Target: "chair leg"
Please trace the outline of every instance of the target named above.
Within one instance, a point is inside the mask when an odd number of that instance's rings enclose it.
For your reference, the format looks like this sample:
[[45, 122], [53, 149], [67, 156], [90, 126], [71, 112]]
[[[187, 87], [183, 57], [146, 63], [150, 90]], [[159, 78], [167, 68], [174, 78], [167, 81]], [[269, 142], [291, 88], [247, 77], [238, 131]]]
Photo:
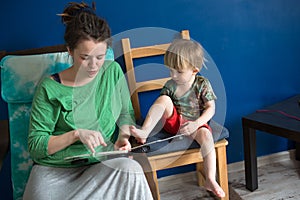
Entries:
[[153, 172], [145, 172], [145, 175], [149, 186], [152, 193], [153, 199], [156, 200], [160, 200], [160, 196], [158, 182], [157, 175], [156, 171], [151, 171]]
[[204, 171], [203, 162], [198, 162], [200, 163], [196, 163], [197, 176], [198, 180], [198, 186], [204, 186], [205, 182], [205, 175]]
[[149, 161], [146, 155], [147, 154], [138, 154], [133, 156], [134, 160], [136, 160], [142, 167], [146, 178], [150, 189], [154, 200], [160, 200], [160, 196], [158, 183], [157, 174], [156, 170], [153, 170]]
[[221, 198], [221, 200], [229, 200], [229, 196], [228, 181], [227, 161], [226, 154], [226, 147], [225, 145], [223, 146], [219, 146], [221, 147], [216, 148], [217, 166], [218, 181], [219, 183], [221, 188], [223, 189], [225, 193], [225, 197]]

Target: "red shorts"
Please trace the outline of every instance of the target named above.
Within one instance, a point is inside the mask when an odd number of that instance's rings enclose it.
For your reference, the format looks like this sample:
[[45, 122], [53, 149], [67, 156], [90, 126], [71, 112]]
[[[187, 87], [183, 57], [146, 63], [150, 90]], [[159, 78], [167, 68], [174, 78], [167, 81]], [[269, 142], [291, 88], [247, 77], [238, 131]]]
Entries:
[[[169, 133], [174, 134], [174, 135], [178, 133], [179, 130], [181, 125], [188, 121], [188, 120], [182, 118], [181, 115], [178, 114], [176, 109], [174, 105], [173, 109], [173, 113], [171, 117], [169, 118], [163, 119], [165, 120], [164, 129], [166, 131]], [[206, 123], [199, 127], [198, 129], [204, 127], [208, 129], [212, 134], [212, 130], [210, 126]]]

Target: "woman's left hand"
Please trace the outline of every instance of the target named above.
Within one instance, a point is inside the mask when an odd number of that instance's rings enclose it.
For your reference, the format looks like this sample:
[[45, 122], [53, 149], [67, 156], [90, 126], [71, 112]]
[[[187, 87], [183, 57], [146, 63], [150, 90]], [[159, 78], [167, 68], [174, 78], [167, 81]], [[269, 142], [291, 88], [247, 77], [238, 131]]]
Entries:
[[124, 138], [118, 138], [118, 140], [116, 141], [114, 146], [115, 150], [129, 150], [131, 149], [131, 145], [128, 139]]

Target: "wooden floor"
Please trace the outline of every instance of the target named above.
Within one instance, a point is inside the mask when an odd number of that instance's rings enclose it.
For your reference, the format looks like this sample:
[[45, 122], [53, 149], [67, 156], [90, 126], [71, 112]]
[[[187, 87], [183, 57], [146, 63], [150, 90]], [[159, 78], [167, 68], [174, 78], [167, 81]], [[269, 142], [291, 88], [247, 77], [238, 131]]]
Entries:
[[[288, 199], [292, 200], [300, 199], [300, 162], [294, 159], [295, 150], [290, 151], [282, 152], [263, 157], [258, 158], [258, 174], [259, 188], [253, 192], [248, 191], [245, 186], [244, 162], [233, 163], [228, 165], [229, 186], [236, 193], [241, 197], [235, 199], [254, 200], [283, 200]], [[159, 178], [159, 184], [161, 196], [161, 200], [210, 200], [217, 199], [203, 188], [197, 186], [196, 175], [193, 171], [188, 173]]]
[[159, 186], [161, 198], [161, 200], [194, 200], [207, 199], [212, 200], [217, 199], [203, 188], [197, 186], [197, 182], [196, 173], [192, 172], [188, 172], [190, 173], [179, 174], [161, 178], [159, 180]]
[[295, 150], [290, 151], [282, 152], [268, 156], [265, 156], [258, 159], [258, 189], [253, 192], [248, 191], [245, 187], [245, 177], [244, 173], [243, 162], [231, 166], [231, 170], [229, 174], [229, 183], [234, 189], [242, 198], [242, 199], [249, 200], [265, 199], [266, 200], [287, 200], [285, 199], [293, 200], [300, 199], [300, 161], [295, 161]]

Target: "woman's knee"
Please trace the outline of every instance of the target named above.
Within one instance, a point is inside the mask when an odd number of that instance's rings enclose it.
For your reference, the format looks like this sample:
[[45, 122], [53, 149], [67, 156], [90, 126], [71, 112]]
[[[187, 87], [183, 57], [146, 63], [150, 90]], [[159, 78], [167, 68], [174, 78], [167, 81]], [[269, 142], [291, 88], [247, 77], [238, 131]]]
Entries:
[[102, 163], [109, 167], [120, 171], [129, 172], [139, 173], [143, 173], [143, 170], [140, 164], [136, 161], [132, 159], [128, 158], [117, 158], [109, 160], [108, 160]]

